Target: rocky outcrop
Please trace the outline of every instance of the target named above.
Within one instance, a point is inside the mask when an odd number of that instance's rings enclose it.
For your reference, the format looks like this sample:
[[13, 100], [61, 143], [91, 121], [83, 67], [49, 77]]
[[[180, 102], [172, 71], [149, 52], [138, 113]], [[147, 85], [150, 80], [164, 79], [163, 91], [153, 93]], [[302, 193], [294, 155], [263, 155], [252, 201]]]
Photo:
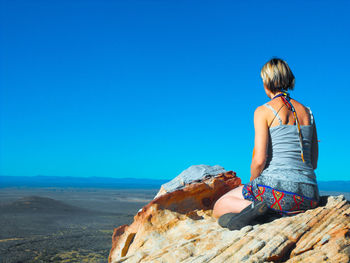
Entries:
[[138, 212], [130, 226], [126, 225], [121, 226], [114, 230], [109, 258], [109, 263], [126, 262], [245, 262], [349, 262], [350, 250], [350, 206], [343, 196], [325, 198], [325, 205], [295, 216], [280, 218], [268, 223], [247, 226], [238, 231], [230, 231], [219, 226], [216, 219], [212, 217], [212, 209], [216, 200], [226, 192], [240, 185], [241, 181], [234, 172], [231, 171], [205, 177], [202, 181], [196, 181], [190, 182], [173, 191], [168, 192], [161, 189], [156, 198]]
[[168, 193], [180, 189], [184, 188], [186, 185], [197, 182], [200, 182], [215, 176], [227, 172], [224, 168], [218, 165], [211, 166], [201, 164], [203, 165], [193, 165], [185, 170], [172, 180], [162, 185], [158, 193], [155, 198], [156, 198], [165, 193]]

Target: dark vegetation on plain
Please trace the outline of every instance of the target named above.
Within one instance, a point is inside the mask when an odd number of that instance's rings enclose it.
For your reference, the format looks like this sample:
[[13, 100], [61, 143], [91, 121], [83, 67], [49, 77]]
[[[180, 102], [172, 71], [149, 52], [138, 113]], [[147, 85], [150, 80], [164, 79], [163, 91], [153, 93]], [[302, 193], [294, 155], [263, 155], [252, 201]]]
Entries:
[[121, 189], [117, 190], [95, 189], [63, 189], [51, 188], [47, 189], [13, 188], [2, 188], [0, 194], [0, 262], [8, 263], [31, 262], [107, 262], [108, 255], [112, 244], [111, 239], [114, 228], [124, 224], [130, 224], [138, 210], [150, 201], [159, 189]]

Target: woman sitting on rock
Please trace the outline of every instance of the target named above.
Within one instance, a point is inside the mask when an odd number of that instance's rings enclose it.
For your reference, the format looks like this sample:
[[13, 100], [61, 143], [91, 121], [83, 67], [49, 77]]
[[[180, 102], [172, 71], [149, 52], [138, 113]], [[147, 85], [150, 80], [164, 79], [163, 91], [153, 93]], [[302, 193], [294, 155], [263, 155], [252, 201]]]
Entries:
[[255, 142], [251, 168], [251, 175], [250, 182], [225, 193], [215, 204], [213, 210], [213, 216], [219, 218], [218, 222], [220, 226], [229, 228], [231, 230], [239, 229], [253, 221], [255, 217], [265, 214], [269, 211], [276, 211], [282, 215], [289, 215], [303, 212], [308, 209], [315, 208], [319, 201], [319, 192], [314, 171], [317, 167], [318, 153], [318, 142], [315, 122], [311, 110], [289, 96], [288, 91], [294, 88], [295, 78], [287, 63], [283, 60], [274, 57], [264, 65], [261, 72], [264, 88], [267, 95], [271, 100], [256, 109], [254, 114]]

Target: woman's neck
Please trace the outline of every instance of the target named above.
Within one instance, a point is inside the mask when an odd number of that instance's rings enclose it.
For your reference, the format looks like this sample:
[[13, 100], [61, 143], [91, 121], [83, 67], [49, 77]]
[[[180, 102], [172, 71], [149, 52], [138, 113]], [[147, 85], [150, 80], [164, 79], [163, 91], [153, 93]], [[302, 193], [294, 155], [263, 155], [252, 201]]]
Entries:
[[271, 100], [276, 96], [283, 93], [284, 92], [279, 91], [275, 93], [272, 93], [271, 91], [270, 98]]

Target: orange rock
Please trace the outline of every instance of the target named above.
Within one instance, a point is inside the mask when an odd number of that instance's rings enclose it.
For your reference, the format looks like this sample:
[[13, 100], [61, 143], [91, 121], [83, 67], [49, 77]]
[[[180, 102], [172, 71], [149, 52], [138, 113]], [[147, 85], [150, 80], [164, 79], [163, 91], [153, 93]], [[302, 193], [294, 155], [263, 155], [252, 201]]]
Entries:
[[[241, 181], [233, 171], [226, 172], [198, 183], [192, 183], [187, 185], [182, 189], [167, 193], [157, 194], [158, 197], [142, 208], [134, 218], [134, 222], [130, 226], [124, 225], [115, 229], [112, 238], [112, 247], [109, 258], [109, 262], [113, 261], [111, 256], [116, 254], [122, 257], [126, 255], [129, 247], [133, 240], [135, 235], [140, 235], [141, 225], [143, 229], [148, 225], [155, 225], [151, 222], [157, 210], [168, 210], [182, 214], [189, 218], [196, 219], [200, 219], [195, 210], [211, 210], [217, 199], [230, 190], [240, 185]], [[165, 225], [160, 222], [160, 228], [171, 228], [171, 221], [167, 221]]]

